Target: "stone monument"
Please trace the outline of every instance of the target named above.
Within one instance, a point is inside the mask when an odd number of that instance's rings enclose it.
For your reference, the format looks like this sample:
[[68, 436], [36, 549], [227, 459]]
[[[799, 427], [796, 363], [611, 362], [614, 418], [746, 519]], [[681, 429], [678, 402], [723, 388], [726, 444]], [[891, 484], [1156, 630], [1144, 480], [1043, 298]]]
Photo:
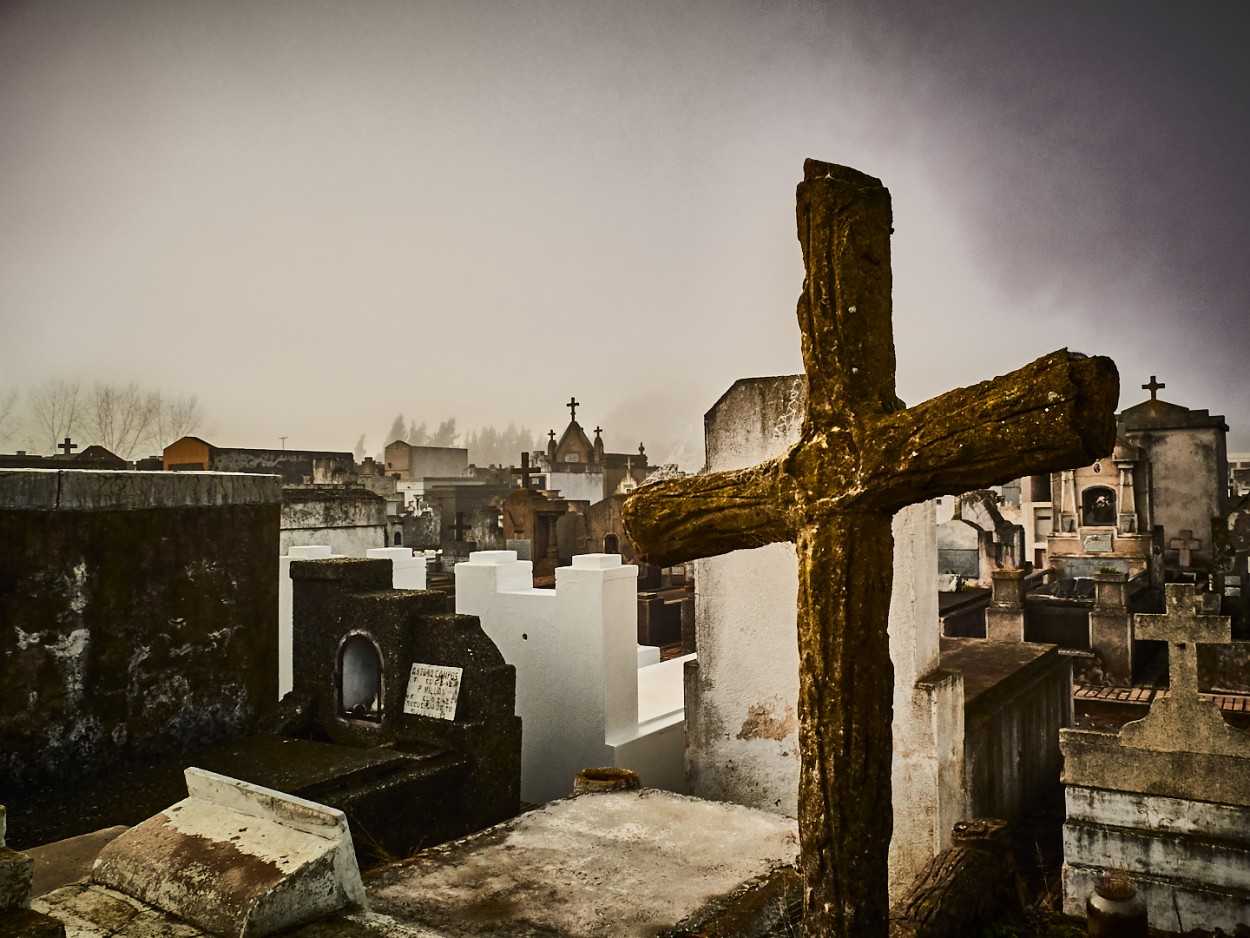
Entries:
[[890, 198], [880, 180], [846, 167], [808, 159], [797, 193], [797, 221], [807, 274], [797, 308], [808, 389], [799, 441], [786, 454], [749, 468], [643, 485], [626, 503], [622, 517], [641, 559], [662, 566], [780, 541], [795, 541], [799, 559], [800, 753], [799, 819], [805, 926], [809, 935], [882, 936], [888, 931], [887, 858], [891, 826], [890, 806], [892, 673], [886, 627], [891, 590], [893, 514], [903, 507], [936, 496], [985, 487], [1025, 475], [1083, 464], [1112, 451], [1118, 376], [1111, 360], [1057, 351], [1002, 378], [945, 394], [908, 410], [894, 394], [895, 360], [891, 329]]

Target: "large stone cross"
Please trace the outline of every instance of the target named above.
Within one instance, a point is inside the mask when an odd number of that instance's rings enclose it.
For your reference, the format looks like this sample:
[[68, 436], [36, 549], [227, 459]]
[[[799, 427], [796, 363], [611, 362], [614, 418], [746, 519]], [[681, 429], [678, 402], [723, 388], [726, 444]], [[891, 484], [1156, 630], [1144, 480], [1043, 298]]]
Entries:
[[1168, 642], [1169, 693], [1162, 699], [1156, 696], [1146, 717], [1123, 726], [1120, 735], [1121, 743], [1129, 747], [1167, 752], [1195, 752], [1230, 755], [1243, 759], [1250, 759], [1250, 735], [1227, 725], [1215, 701], [1203, 699], [1199, 693], [1197, 646], [1201, 644], [1228, 644], [1231, 640], [1231, 617], [1207, 613], [1193, 583], [1169, 583], [1165, 585], [1166, 603], [1164, 614], [1139, 614], [1134, 617], [1134, 632], [1137, 639]]
[[1135, 639], [1168, 642], [1169, 696], [1197, 700], [1199, 696], [1197, 661], [1197, 645], [1202, 644], [1229, 644], [1231, 640], [1231, 617], [1200, 613], [1198, 598], [1194, 585], [1186, 583], [1169, 583], [1165, 585], [1166, 603], [1164, 614], [1137, 614], [1134, 618]]
[[891, 517], [905, 505], [1047, 471], [1084, 465], [1113, 451], [1118, 377], [1112, 361], [1057, 351], [1011, 374], [907, 409], [895, 395], [895, 357], [891, 331], [890, 198], [880, 181], [850, 168], [808, 160], [797, 193], [798, 232], [807, 272], [797, 309], [808, 388], [801, 437], [787, 453], [751, 468], [662, 481], [641, 487], [625, 504], [622, 518], [642, 560], [662, 566], [785, 540], [795, 541], [799, 560], [798, 620], [801, 775], [798, 806], [807, 935], [883, 936], [887, 934], [887, 858], [892, 822], [890, 793], [892, 686], [887, 630], [892, 568]]

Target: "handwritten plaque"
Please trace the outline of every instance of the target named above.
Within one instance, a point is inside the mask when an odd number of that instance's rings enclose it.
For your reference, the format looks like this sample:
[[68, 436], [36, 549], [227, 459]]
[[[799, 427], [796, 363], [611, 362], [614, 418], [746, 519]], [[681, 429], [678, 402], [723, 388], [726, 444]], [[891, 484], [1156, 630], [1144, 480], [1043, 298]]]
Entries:
[[414, 663], [411, 669], [403, 710], [407, 714], [427, 716], [445, 720], [454, 720], [463, 670], [459, 667]]

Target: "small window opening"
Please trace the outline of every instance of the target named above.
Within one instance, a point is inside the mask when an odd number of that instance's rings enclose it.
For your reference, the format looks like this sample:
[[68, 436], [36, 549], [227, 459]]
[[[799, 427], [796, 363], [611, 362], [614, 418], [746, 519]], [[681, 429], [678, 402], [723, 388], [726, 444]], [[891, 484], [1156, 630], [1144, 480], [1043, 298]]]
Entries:
[[1116, 495], [1110, 488], [1100, 487], [1093, 487], [1085, 490], [1082, 494], [1083, 525], [1114, 525], [1116, 521]]
[[381, 676], [382, 672], [380, 656], [374, 643], [362, 635], [352, 635], [345, 640], [340, 650], [340, 711], [343, 716], [355, 719], [380, 721], [382, 713], [381, 690]]

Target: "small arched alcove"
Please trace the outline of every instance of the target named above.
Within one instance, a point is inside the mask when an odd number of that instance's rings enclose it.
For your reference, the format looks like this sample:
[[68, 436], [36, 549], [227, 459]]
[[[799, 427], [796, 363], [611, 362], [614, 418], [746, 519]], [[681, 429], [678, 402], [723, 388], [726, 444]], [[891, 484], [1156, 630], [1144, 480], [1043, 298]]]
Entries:
[[605, 536], [604, 541], [603, 552], [607, 554], [614, 554], [619, 553], [619, 540], [616, 534], [609, 533]]
[[1116, 493], [1108, 487], [1096, 486], [1084, 490], [1082, 494], [1082, 525], [1114, 526], [1116, 522]]
[[380, 721], [382, 714], [382, 665], [380, 652], [374, 642], [364, 635], [355, 632], [344, 639], [339, 650], [337, 676], [340, 714], [348, 718]]

